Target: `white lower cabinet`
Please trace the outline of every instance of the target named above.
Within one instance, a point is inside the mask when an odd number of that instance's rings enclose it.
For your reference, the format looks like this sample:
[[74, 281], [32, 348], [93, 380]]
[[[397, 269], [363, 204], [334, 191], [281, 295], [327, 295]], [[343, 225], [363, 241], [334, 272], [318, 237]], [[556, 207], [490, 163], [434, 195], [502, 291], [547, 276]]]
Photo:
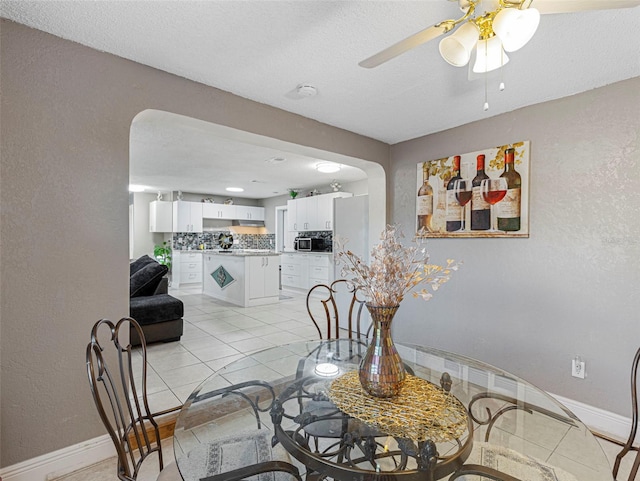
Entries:
[[330, 282], [329, 268], [330, 264], [330, 255], [320, 255], [310, 254], [308, 258], [309, 266], [308, 270], [309, 284], [309, 288], [310, 288], [317, 284], [329, 284]]
[[279, 284], [278, 282], [279, 268], [278, 256], [260, 256], [258, 257], [251, 257], [247, 259], [250, 263], [249, 268], [249, 299], [253, 300], [268, 297], [279, 296]]
[[282, 254], [280, 259], [281, 263], [281, 282], [283, 286], [300, 288], [305, 286], [301, 285], [302, 281], [301, 280], [303, 276], [302, 268], [302, 262], [303, 256], [299, 254]]
[[281, 277], [282, 285], [288, 287], [302, 289], [308, 289], [317, 284], [329, 284], [333, 279], [333, 259], [331, 253], [288, 253], [281, 256]]
[[202, 283], [203, 275], [203, 255], [201, 252], [185, 251], [178, 251], [174, 250], [172, 258], [172, 286], [178, 288], [183, 284], [197, 284]]
[[279, 255], [269, 255], [265, 256], [224, 254], [207, 251], [204, 255], [204, 274], [203, 293], [214, 298], [245, 307], [251, 307], [279, 302], [279, 285], [278, 281], [279, 269]]

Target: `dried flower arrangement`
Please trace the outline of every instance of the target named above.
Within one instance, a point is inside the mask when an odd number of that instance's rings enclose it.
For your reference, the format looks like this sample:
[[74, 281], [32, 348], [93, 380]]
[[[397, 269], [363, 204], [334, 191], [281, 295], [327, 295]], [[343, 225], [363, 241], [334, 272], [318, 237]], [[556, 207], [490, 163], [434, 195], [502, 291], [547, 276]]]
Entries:
[[429, 255], [419, 232], [414, 240], [415, 246], [404, 247], [400, 241], [404, 236], [396, 225], [388, 225], [381, 235], [381, 243], [372, 249], [370, 265], [365, 264], [358, 256], [344, 248], [348, 240], [336, 238], [337, 261], [343, 263], [342, 274], [354, 287], [361, 289], [370, 304], [378, 306], [395, 306], [400, 304], [406, 293], [420, 284], [427, 284], [425, 287], [412, 293], [414, 297], [420, 297], [425, 300], [429, 300], [440, 286], [448, 281], [453, 271], [457, 270], [460, 264], [449, 258], [445, 266], [429, 264]]

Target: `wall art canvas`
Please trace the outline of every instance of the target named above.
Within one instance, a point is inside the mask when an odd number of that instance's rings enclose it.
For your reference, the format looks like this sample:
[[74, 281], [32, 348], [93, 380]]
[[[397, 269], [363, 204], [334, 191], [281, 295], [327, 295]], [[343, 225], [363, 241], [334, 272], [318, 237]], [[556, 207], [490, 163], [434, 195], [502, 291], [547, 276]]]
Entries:
[[475, 152], [452, 155], [448, 157], [417, 163], [416, 202], [416, 232], [419, 237], [448, 238], [529, 237], [529, 171], [530, 141], [521, 142], [490, 148]]

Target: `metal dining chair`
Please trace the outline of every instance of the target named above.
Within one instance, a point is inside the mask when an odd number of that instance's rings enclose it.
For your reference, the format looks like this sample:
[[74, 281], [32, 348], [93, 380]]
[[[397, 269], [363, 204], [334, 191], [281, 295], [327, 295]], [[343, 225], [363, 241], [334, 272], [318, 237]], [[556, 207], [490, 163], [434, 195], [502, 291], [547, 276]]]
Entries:
[[637, 433], [639, 417], [638, 400], [638, 387], [637, 382], [640, 359], [640, 349], [638, 349], [632, 362], [631, 375], [632, 414], [632, 421], [631, 430], [628, 439], [621, 450], [616, 457], [613, 469], [613, 476], [616, 480], [621, 462], [625, 455], [632, 451], [636, 451], [636, 455], [627, 481], [631, 481], [635, 480], [640, 464], [640, 448], [633, 445]]
[[367, 326], [362, 325], [364, 320], [363, 312], [366, 301], [358, 297], [359, 291], [349, 284], [346, 279], [339, 279], [334, 281], [330, 285], [324, 284], [317, 284], [310, 289], [306, 298], [307, 311], [318, 332], [320, 339], [336, 339], [341, 338], [341, 320], [345, 321], [346, 328], [343, 333], [350, 339], [367, 340], [371, 331], [371, 323]]
[[[160, 430], [156, 418], [179, 410], [181, 406], [154, 413], [150, 410], [147, 395], [147, 358], [144, 334], [139, 324], [132, 318], [123, 318], [115, 324], [109, 320], [103, 319], [97, 322], [91, 330], [91, 339], [86, 350], [86, 364], [91, 391], [99, 414], [115, 446], [117, 454], [117, 478], [123, 481], [135, 481], [145, 459], [156, 452], [160, 471], [157, 481], [181, 480], [176, 464], [171, 462], [166, 468], [163, 461]], [[141, 342], [140, 347], [134, 349], [129, 342], [130, 330], [136, 331]], [[112, 362], [116, 362], [113, 370], [108, 366]], [[140, 349], [140, 356], [134, 351]]]
[[[343, 360], [347, 358], [357, 363], [364, 356], [372, 328], [368, 316], [364, 316], [366, 300], [360, 297], [358, 289], [353, 287], [346, 279], [338, 279], [329, 284], [316, 284], [308, 291], [306, 299], [307, 312], [316, 329], [321, 340], [327, 340], [331, 343], [337, 339], [352, 339], [361, 341], [354, 346], [350, 344], [349, 352], [340, 352], [340, 342], [335, 342], [336, 350], [332, 355]], [[320, 419], [306, 427], [307, 442], [312, 440], [317, 451], [321, 439], [340, 439], [348, 424], [360, 423], [356, 420], [347, 418], [333, 403], [326, 399], [310, 400], [304, 407], [300, 402], [301, 414], [312, 415]], [[320, 356], [323, 351], [319, 348], [300, 360], [296, 377], [302, 378], [307, 359], [312, 359], [316, 362], [321, 362]]]
[[[258, 481], [265, 479], [295, 479], [301, 481], [299, 471], [287, 455], [278, 458], [275, 454], [265, 452], [271, 449], [271, 433], [260, 429], [261, 425], [258, 412], [268, 412], [275, 399], [275, 392], [266, 382], [254, 381], [231, 385], [195, 399], [201, 402], [205, 399], [238, 397], [248, 402], [253, 408], [258, 430], [224, 438], [215, 443], [201, 444], [198, 449], [186, 454], [196, 458], [205, 451], [217, 450], [225, 455], [205, 457], [208, 461], [197, 469], [184, 473], [179, 472], [175, 461], [165, 467], [163, 462], [160, 429], [157, 421], [158, 417], [179, 410], [181, 406], [154, 413], [150, 410], [147, 395], [147, 352], [144, 334], [139, 324], [133, 318], [123, 318], [115, 324], [105, 318], [99, 321], [92, 327], [91, 340], [86, 349], [87, 372], [93, 397], [100, 416], [116, 448], [118, 461], [118, 479], [125, 481], [135, 481], [146, 458], [157, 452], [160, 473], [157, 481], [181, 480], [192, 481], [237, 481], [252, 476], [259, 475]], [[141, 342], [139, 356], [129, 341], [130, 329], [137, 333]], [[249, 452], [257, 452], [260, 447], [260, 459], [253, 462], [244, 458], [243, 443]], [[264, 402], [270, 392], [271, 401], [267, 407], [258, 408], [258, 401]], [[265, 475], [279, 472], [285, 475], [277, 478]], [[111, 370], [108, 363], [116, 361], [116, 369]], [[259, 387], [256, 392], [248, 393], [243, 390]], [[237, 467], [227, 470], [223, 469], [229, 465]]]

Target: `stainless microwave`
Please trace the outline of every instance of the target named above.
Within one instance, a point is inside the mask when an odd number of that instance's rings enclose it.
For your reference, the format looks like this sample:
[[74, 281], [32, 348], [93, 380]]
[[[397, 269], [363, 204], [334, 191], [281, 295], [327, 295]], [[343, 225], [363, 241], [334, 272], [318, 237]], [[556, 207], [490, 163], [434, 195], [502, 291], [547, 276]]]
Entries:
[[302, 251], [312, 252], [313, 251], [325, 251], [324, 239], [320, 238], [306, 237], [297, 237], [295, 240], [295, 250]]

